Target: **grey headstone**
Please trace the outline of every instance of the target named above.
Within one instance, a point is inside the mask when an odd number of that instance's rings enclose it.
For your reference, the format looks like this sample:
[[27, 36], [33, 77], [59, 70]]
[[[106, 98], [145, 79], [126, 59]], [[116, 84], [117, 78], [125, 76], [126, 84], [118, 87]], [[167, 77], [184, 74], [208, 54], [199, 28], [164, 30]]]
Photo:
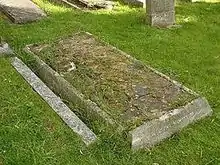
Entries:
[[147, 6], [148, 15], [150, 23], [152, 26], [163, 27], [167, 27], [175, 24], [175, 1], [173, 0], [146, 0]]
[[0, 0], [0, 9], [15, 23], [25, 23], [35, 21], [40, 19], [45, 16], [45, 13], [35, 4], [31, 1], [29, 0]]

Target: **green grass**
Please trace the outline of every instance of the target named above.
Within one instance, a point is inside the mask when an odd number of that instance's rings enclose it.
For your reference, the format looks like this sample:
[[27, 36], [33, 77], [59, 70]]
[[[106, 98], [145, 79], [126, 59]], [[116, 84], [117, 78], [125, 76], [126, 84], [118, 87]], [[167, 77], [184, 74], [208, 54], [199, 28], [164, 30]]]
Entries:
[[23, 60], [28, 64], [32, 59], [21, 50], [27, 44], [38, 42], [50, 42], [62, 36], [66, 36], [77, 31], [89, 31], [105, 41], [117, 47], [167, 74], [205, 96], [209, 101], [214, 111], [213, 116], [188, 127], [179, 133], [149, 151], [139, 151], [133, 154], [129, 148], [129, 143], [123, 142], [123, 138], [113, 134], [109, 137], [100, 134], [102, 137], [99, 142], [88, 148], [86, 148], [77, 137], [40, 98], [37, 94], [32, 92], [30, 88], [22, 79], [11, 67], [7, 59], [0, 60], [0, 135], [0, 164], [14, 164], [18, 165], [23, 164], [83, 164], [109, 164], [142, 165], [155, 163], [164, 164], [220, 164], [220, 84], [220, 3], [178, 3], [176, 9], [177, 23], [184, 26], [178, 29], [156, 29], [144, 24], [145, 20], [145, 13], [142, 9], [132, 8], [125, 6], [118, 6], [114, 12], [107, 12], [103, 11], [86, 13], [56, 6], [42, 0], [34, 0], [47, 11], [49, 17], [41, 21], [26, 25], [14, 25], [6, 21], [0, 20], [0, 35], [6, 39]]

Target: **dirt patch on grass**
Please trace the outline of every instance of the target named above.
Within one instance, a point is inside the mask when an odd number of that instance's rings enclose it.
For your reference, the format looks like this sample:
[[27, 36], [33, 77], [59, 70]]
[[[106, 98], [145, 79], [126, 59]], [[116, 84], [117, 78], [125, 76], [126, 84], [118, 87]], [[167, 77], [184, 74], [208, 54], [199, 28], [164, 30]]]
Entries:
[[195, 98], [195, 97], [166, 79], [160, 76], [148, 68], [141, 62], [133, 59], [119, 51], [104, 43], [99, 41], [90, 35], [83, 33], [79, 33], [68, 38], [46, 45], [35, 45], [31, 47], [31, 51], [37, 55], [65, 78], [69, 82], [89, 99], [96, 103], [101, 109], [107, 112], [110, 116], [124, 125], [124, 126], [135, 127], [141, 124], [145, 121], [158, 118], [168, 111], [184, 105]]

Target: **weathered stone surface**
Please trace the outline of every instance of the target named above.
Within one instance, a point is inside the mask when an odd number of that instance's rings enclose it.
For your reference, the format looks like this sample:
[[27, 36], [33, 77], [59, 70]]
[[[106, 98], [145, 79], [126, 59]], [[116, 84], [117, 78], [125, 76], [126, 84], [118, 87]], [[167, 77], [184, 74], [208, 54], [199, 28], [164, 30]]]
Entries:
[[139, 7], [146, 7], [146, 3], [145, 0], [123, 0], [124, 3], [129, 5], [133, 5]]
[[62, 100], [53, 93], [36, 75], [19, 59], [17, 57], [13, 57], [15, 58], [12, 58], [12, 64], [14, 67], [33, 88], [50, 106], [62, 119], [72, 130], [80, 136], [86, 145], [88, 145], [95, 141], [97, 137], [96, 136], [69, 108], [64, 104]]
[[[51, 44], [44, 44], [40, 45], [36, 44], [27, 47], [26, 51], [32, 54], [36, 61], [33, 67], [37, 74], [56, 92], [64, 99], [80, 106], [86, 107], [84, 110], [80, 111], [82, 115], [89, 114], [87, 119], [93, 121], [103, 117], [107, 121], [121, 127], [125, 131], [130, 132], [132, 147], [134, 149], [151, 147], [157, 143], [173, 134], [194, 121], [211, 114], [212, 111], [207, 101], [196, 93], [179, 83], [171, 79], [165, 75], [135, 59], [129, 55], [108, 44], [102, 42], [88, 33], [77, 33], [70, 37], [59, 40]], [[53, 52], [53, 57], [51, 58], [51, 52]], [[42, 62], [41, 59], [47, 63]], [[93, 115], [98, 117], [92, 117]], [[52, 68], [47, 65], [49, 64]]]
[[[54, 84], [59, 84], [56, 89], [52, 88], [59, 95], [70, 102], [75, 102], [81, 106], [83, 106], [84, 101], [80, 101], [84, 97], [76, 97], [70, 93], [72, 87], [84, 94], [85, 98], [89, 99], [99, 106], [102, 111], [105, 112], [114, 119], [117, 119], [117, 123], [121, 123], [126, 128], [140, 125], [143, 121], [158, 117], [169, 110], [175, 105], [181, 106], [190, 101], [195, 97], [184, 90], [180, 87], [178, 87], [146, 68], [144, 64], [128, 57], [111, 47], [100, 42], [90, 35], [80, 33], [66, 39], [56, 42], [52, 45], [35, 45], [30, 47], [30, 50], [43, 60], [46, 60], [49, 65], [56, 70], [57, 73], [63, 75], [63, 78], [71, 85], [65, 85], [57, 82]], [[42, 70], [43, 67], [37, 64], [36, 73], [48, 84], [54, 82], [52, 78], [55, 73], [51, 74], [45, 74], [48, 72]], [[70, 72], [68, 70], [72, 68], [71, 63], [75, 64], [76, 69]], [[53, 51], [53, 57], [48, 58], [48, 55]], [[88, 113], [93, 111], [87, 109]], [[68, 90], [64, 89], [68, 86]], [[159, 111], [154, 113], [155, 110]]]
[[13, 52], [12, 50], [7, 43], [0, 43], [0, 56], [6, 55], [10, 55], [14, 53]]
[[0, 0], [0, 9], [15, 23], [25, 23], [35, 21], [40, 19], [45, 16], [45, 13], [35, 4], [31, 1], [29, 0]]
[[47, 86], [58, 94], [64, 99], [70, 102], [79, 104], [82, 108], [83, 106], [82, 112], [83, 110], [85, 115], [86, 113], [86, 117], [91, 120], [91, 118], [96, 118], [100, 120], [104, 120], [107, 124], [113, 125], [114, 121], [110, 118], [108, 114], [103, 111], [93, 102], [91, 100], [85, 99], [84, 95], [81, 93], [76, 89], [58, 73], [55, 71], [37, 56], [33, 54], [32, 53], [29, 48], [29, 46], [25, 47], [25, 51], [32, 54], [35, 60], [35, 65], [33, 69], [38, 76], [47, 84]]
[[150, 23], [152, 26], [165, 27], [170, 26], [174, 24], [175, 24], [175, 1], [173, 0], [147, 0], [147, 7], [148, 15]]
[[110, 9], [110, 10], [114, 7], [115, 3], [116, 2], [105, 0], [52, 0], [58, 3], [63, 3], [71, 7], [82, 10], [83, 11], [97, 9]]
[[110, 1], [102, 0], [91, 0], [93, 1], [89, 0], [78, 0], [81, 2], [87, 5], [88, 8], [101, 8], [112, 9], [114, 5], [114, 2]]
[[204, 98], [199, 98], [194, 100], [190, 103], [185, 106], [181, 107], [182, 108], [175, 109], [157, 119], [147, 122], [144, 124], [138, 127], [130, 132], [131, 136], [132, 146], [133, 149], [148, 148], [152, 147], [153, 146], [159, 142], [177, 132], [189, 124], [208, 115], [211, 115], [212, 113], [211, 107], [209, 106], [208, 101]]

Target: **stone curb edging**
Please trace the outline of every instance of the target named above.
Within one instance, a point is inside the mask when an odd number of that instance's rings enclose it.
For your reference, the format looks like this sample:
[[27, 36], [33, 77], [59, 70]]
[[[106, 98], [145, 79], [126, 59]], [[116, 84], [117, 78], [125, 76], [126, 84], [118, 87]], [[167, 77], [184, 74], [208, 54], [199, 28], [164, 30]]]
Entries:
[[205, 98], [200, 97], [196, 99], [184, 106], [177, 109], [175, 109], [157, 119], [151, 120], [153, 121], [146, 122], [142, 125], [129, 132], [130, 139], [132, 142], [132, 149], [134, 150], [142, 148], [150, 148], [152, 147], [159, 142], [171, 136], [175, 133], [179, 131], [183, 128], [192, 123], [207, 116], [211, 116], [212, 112], [212, 110], [208, 102]]
[[[183, 90], [197, 97], [197, 98], [193, 100], [189, 103], [176, 109], [171, 110], [167, 113], [162, 116], [158, 119], [155, 119], [151, 121], [143, 123], [143, 124], [131, 131], [129, 131], [128, 137], [131, 142], [131, 149], [135, 150], [143, 148], [151, 148], [158, 143], [165, 139], [169, 137], [173, 134], [179, 131], [183, 128], [192, 123], [207, 116], [211, 116], [213, 112], [206, 98], [202, 97], [197, 93], [180, 83], [172, 79], [168, 76], [134, 58], [134, 57], [111, 45], [109, 43], [103, 42], [105, 44], [129, 58], [137, 62], [141, 62], [147, 68], [161, 77], [165, 78], [167, 80]], [[94, 37], [94, 35], [86, 31], [85, 33]]]
[[97, 118], [97, 117], [105, 121], [108, 125], [112, 125], [113, 126], [116, 124], [114, 120], [104, 111], [99, 108], [96, 103], [93, 102], [89, 99], [85, 99], [84, 95], [81, 93], [76, 89], [58, 73], [43, 61], [36, 55], [32, 52], [31, 53], [30, 48], [33, 44], [29, 45], [27, 45], [24, 49], [25, 53], [31, 54], [35, 61], [34, 60], [34, 65], [36, 65], [32, 70], [46, 83], [49, 88], [57, 94], [59, 94], [61, 98], [73, 103], [77, 103], [76, 102], [82, 106], [86, 109], [88, 109], [83, 112], [86, 117], [90, 118], [94, 117]]
[[[131, 146], [133, 150], [144, 148], [151, 148], [156, 144], [169, 137], [173, 134], [179, 131], [183, 128], [192, 123], [207, 116], [211, 116], [213, 112], [206, 98], [202, 97], [197, 93], [178, 82], [172, 79], [168, 76], [134, 58], [134, 57], [111, 45], [109, 43], [103, 42], [115, 50], [118, 51], [123, 55], [137, 62], [141, 62], [147, 68], [161, 77], [165, 78], [167, 80], [183, 90], [193, 95], [198, 98], [193, 100], [189, 103], [176, 109], [171, 110], [162, 116], [158, 119], [155, 119], [151, 121], [143, 123], [143, 124], [133, 130], [129, 131], [128, 137], [131, 142]], [[85, 33], [94, 37], [92, 33], [86, 32]]]
[[[76, 5], [74, 5], [74, 4], [69, 2], [66, 0], [61, 0], [61, 3], [63, 3], [75, 9], [77, 9], [81, 11], [86, 12], [84, 10]], [[56, 1], [55, 0], [55, 2], [56, 2]], [[60, 2], [59, 1], [59, 3], [60, 3]]]
[[[141, 125], [130, 131], [128, 136], [131, 143], [132, 149], [149, 148], [153, 147], [156, 144], [175, 133], [179, 131], [186, 126], [191, 123], [212, 114], [212, 110], [206, 99], [202, 97], [197, 93], [186, 87], [182, 84], [172, 79], [164, 74], [140, 61], [136, 59], [130, 55], [104, 41], [100, 41], [128, 58], [142, 65], [159, 76], [164, 78], [182, 90], [186, 92], [195, 96], [195, 99], [183, 106], [171, 110], [157, 119], [145, 122]], [[62, 92], [61, 96], [63, 99], [62, 95], [68, 95], [67, 91], [72, 90], [73, 87], [61, 76], [41, 60], [38, 56], [31, 52], [30, 48], [33, 44], [31, 45], [27, 45], [24, 50], [35, 58], [36, 62], [36, 72], [45, 82], [45, 83], [51, 87], [51, 84], [54, 91], [59, 94]], [[109, 123], [114, 122], [111, 124], [119, 124], [112, 120], [110, 116], [104, 111], [100, 109], [97, 105], [90, 100], [85, 100], [83, 94], [75, 92], [78, 91], [75, 89], [71, 97], [76, 96], [78, 100], [69, 100], [64, 97], [64, 99], [72, 102], [81, 100], [82, 102], [87, 103], [87, 110], [93, 110], [92, 112], [97, 114], [102, 118], [104, 118]], [[96, 40], [98, 38], [88, 32], [79, 32], [74, 34], [83, 33], [93, 36]], [[65, 86], [68, 90], [64, 91], [59, 88]], [[54, 82], [51, 83], [49, 78], [51, 75]], [[63, 79], [60, 83], [60, 78]], [[48, 66], [50, 71], [48, 73]], [[102, 115], [98, 114], [101, 112]], [[47, 72], [45, 75], [45, 71]], [[59, 39], [62, 40], [63, 38]]]
[[74, 114], [62, 101], [62, 100], [53, 93], [36, 75], [18, 58], [16, 57], [12, 57], [11, 59], [11, 63], [12, 65], [33, 88], [50, 106], [62, 119], [72, 130], [80, 136], [85, 144], [88, 145], [94, 142], [97, 138], [95, 134]]

